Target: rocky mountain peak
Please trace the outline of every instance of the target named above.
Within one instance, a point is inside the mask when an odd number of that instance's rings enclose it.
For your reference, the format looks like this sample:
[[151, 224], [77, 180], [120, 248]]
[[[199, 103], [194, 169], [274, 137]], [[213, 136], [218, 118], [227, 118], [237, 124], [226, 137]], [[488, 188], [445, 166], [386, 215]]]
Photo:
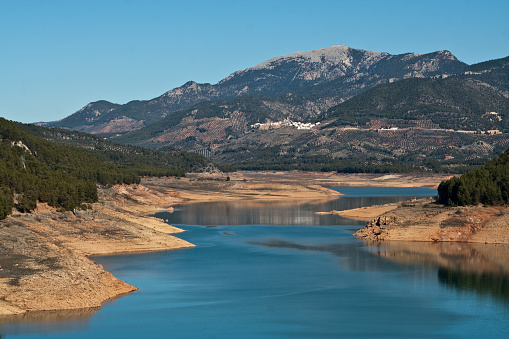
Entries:
[[[390, 54], [387, 53], [374, 52], [351, 48], [344, 45], [336, 45], [330, 47], [308, 51], [301, 51], [278, 57], [272, 58], [255, 66], [234, 72], [219, 83], [224, 83], [236, 77], [245, 73], [250, 73], [258, 71], [270, 71], [287, 64], [297, 63], [300, 69], [302, 73], [295, 75], [306, 80], [314, 80], [324, 75], [315, 73], [318, 69], [321, 74], [333, 68], [346, 69], [352, 67], [360, 62], [364, 62], [370, 64]], [[311, 70], [313, 74], [305, 74]]]
[[457, 60], [457, 59], [450, 51], [446, 50], [442, 50], [437, 52], [437, 55], [439, 55], [443, 58], [446, 58], [452, 60]]
[[169, 91], [162, 95], [163, 99], [164, 97], [169, 98], [173, 98], [184, 95], [192, 95], [199, 96], [201, 92], [205, 91], [211, 87], [211, 85], [209, 84], [199, 84], [193, 81], [188, 81], [183, 85], [179, 87], [173, 89]]

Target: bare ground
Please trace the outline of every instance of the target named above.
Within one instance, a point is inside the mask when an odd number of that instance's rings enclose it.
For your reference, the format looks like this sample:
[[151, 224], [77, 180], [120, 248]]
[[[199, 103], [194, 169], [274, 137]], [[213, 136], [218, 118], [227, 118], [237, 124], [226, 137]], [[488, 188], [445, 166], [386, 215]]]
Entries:
[[509, 244], [509, 206], [497, 206], [487, 207], [481, 206], [459, 207], [447, 207], [439, 205], [428, 199], [420, 199], [420, 200], [401, 203], [399, 207], [374, 218], [366, 226], [355, 233], [356, 236], [371, 240], [385, 240], [443, 242], [458, 242], [504, 244]]
[[31, 311], [73, 309], [98, 307], [105, 301], [138, 289], [119, 280], [88, 258], [89, 255], [125, 253], [174, 249], [193, 246], [193, 245], [172, 235], [182, 231], [156, 218], [143, 216], [139, 212], [149, 210], [143, 204], [119, 194], [115, 189], [101, 190], [101, 203], [95, 204], [92, 210], [69, 212], [57, 212], [46, 205], [39, 206], [36, 212], [28, 214], [16, 213], [0, 222], [0, 311], [0, 315], [20, 314]]

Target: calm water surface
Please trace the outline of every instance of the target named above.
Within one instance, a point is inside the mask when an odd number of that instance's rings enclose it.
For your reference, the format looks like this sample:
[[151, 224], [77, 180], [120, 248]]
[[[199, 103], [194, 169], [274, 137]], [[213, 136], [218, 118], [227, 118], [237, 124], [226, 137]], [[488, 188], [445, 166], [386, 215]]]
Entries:
[[133, 255], [98, 257], [94, 258], [117, 277], [140, 288], [137, 292], [105, 304], [100, 311], [42, 313], [27, 319], [1, 324], [0, 332], [2, 338], [311, 338], [509, 338], [509, 285], [506, 247], [485, 245], [398, 243], [368, 244], [351, 235], [365, 223], [330, 215], [316, 215], [317, 211], [339, 210], [396, 201], [420, 195], [435, 195], [436, 191], [415, 189], [338, 188], [347, 195], [332, 201], [236, 202], [188, 204], [177, 208], [173, 214], [165, 213], [157, 215], [186, 230], [180, 236], [198, 246], [189, 249]]

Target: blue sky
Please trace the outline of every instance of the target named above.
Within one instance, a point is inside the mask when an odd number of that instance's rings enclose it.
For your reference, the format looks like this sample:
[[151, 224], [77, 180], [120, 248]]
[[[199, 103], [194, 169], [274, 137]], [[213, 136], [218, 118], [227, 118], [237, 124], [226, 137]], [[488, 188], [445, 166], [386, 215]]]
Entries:
[[355, 48], [394, 54], [413, 52], [423, 53], [446, 49], [468, 64], [509, 56], [509, 0], [454, 1], [450, 0], [334, 0], [280, 0], [232, 1], [80, 0], [0, 0], [0, 117], [23, 122], [49, 121], [61, 119], [75, 112], [90, 102], [102, 99], [122, 104], [132, 100], [144, 100], [153, 98], [188, 81], [215, 83], [237, 70], [253, 66], [273, 57], [342, 44]]

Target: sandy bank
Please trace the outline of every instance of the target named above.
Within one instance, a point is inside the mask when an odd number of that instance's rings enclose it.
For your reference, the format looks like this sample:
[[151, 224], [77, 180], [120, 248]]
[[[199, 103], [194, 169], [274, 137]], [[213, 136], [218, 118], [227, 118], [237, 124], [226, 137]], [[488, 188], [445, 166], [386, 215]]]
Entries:
[[509, 244], [509, 208], [500, 206], [492, 207], [475, 206], [471, 207], [446, 207], [433, 203], [431, 199], [420, 199], [415, 201], [401, 203], [397, 208], [376, 217], [354, 235], [370, 240], [424, 241], [429, 242], [461, 242], [476, 243]]
[[317, 214], [333, 214], [352, 219], [356, 220], [367, 221], [371, 220], [375, 217], [397, 208], [400, 205], [397, 203], [389, 203], [391, 204], [376, 205], [358, 208], [339, 211], [334, 210], [329, 212], [317, 212]]
[[45, 205], [39, 206], [36, 212], [29, 214], [16, 213], [0, 223], [0, 311], [0, 315], [20, 314], [30, 311], [75, 309], [97, 307], [107, 300], [136, 290], [137, 288], [119, 280], [87, 257], [91, 255], [97, 255], [165, 250], [189, 247], [193, 245], [172, 235], [183, 231], [165, 223], [160, 219], [142, 216], [149, 208], [113, 189], [100, 191], [101, 202], [94, 205], [93, 210], [59, 213]]
[[156, 192], [155, 196], [146, 198], [155, 200], [165, 199], [168, 206], [178, 203], [205, 201], [248, 200], [316, 199], [330, 199], [336, 197], [341, 194], [326, 187], [334, 187], [347, 186], [358, 187], [362, 186], [379, 187], [419, 187], [436, 188], [441, 181], [449, 178], [449, 176], [439, 175], [409, 174], [382, 175], [378, 174], [339, 174], [334, 172], [322, 173], [293, 171], [287, 172], [270, 171], [264, 172], [240, 172], [225, 174], [192, 174], [185, 178], [147, 178], [141, 181], [144, 188], [135, 192], [131, 187], [126, 187], [127, 193], [142, 202], [148, 192]]

